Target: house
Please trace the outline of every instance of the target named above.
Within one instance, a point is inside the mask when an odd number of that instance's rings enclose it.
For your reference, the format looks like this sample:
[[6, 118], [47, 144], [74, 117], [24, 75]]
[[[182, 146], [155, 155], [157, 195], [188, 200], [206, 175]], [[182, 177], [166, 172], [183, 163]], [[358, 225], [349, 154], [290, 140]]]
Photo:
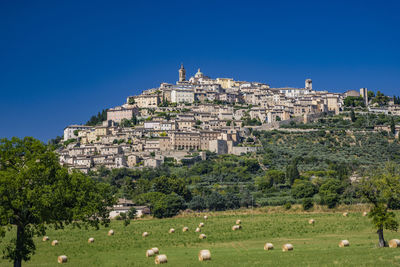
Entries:
[[109, 121], [120, 122], [124, 119], [131, 120], [134, 115], [139, 115], [138, 110], [136, 107], [132, 107], [126, 108], [120, 106], [118, 107], [108, 109], [107, 114], [107, 120]]
[[[141, 95], [134, 98], [134, 100], [136, 104], [139, 108], [153, 108], [157, 107], [160, 103], [160, 98], [158, 94], [150, 94], [148, 95]], [[130, 98], [128, 96], [128, 102]]]
[[144, 159], [144, 166], [147, 167], [155, 168], [160, 167], [163, 162], [162, 160], [151, 158], [146, 158], [148, 159]]
[[194, 101], [194, 93], [192, 90], [188, 90], [182, 89], [184, 90], [178, 89], [176, 89], [171, 91], [171, 102], [174, 103], [193, 103]]
[[136, 210], [136, 217], [141, 217], [145, 214], [150, 214], [150, 209], [146, 206], [135, 206], [131, 200], [130, 200], [119, 198], [117, 204], [113, 206], [109, 216], [112, 220], [122, 213], [128, 213], [131, 208], [135, 208]]
[[78, 133], [75, 131], [79, 131], [78, 132], [83, 130], [87, 130], [93, 128], [92, 126], [80, 125], [69, 125], [71, 126], [67, 126], [64, 130], [64, 141], [66, 141], [70, 139], [74, 139], [78, 137], [78, 135], [74, 133]]

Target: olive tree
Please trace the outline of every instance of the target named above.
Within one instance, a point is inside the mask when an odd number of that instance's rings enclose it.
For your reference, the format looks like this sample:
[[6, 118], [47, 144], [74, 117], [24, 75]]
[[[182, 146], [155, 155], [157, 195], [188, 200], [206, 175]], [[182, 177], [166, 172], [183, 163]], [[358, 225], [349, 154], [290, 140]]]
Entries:
[[97, 183], [82, 173], [78, 172], [69, 173], [67, 169], [60, 166], [56, 154], [40, 141], [28, 136], [23, 139], [15, 138], [10, 139], [0, 139], [0, 233], [4, 237], [6, 230], [10, 231], [16, 235], [5, 248], [3, 252], [3, 257], [13, 261], [15, 266], [21, 266], [22, 261], [28, 261], [35, 251], [34, 236], [44, 235], [48, 227], [59, 229], [69, 224], [91, 226], [98, 228], [100, 224], [109, 224], [109, 210], [106, 208], [116, 202], [108, 185]]
[[372, 222], [376, 228], [379, 239], [379, 246], [382, 247], [388, 246], [384, 238], [383, 229], [397, 231], [399, 224], [394, 213], [389, 211], [388, 204], [392, 199], [400, 199], [400, 168], [392, 163], [388, 163], [384, 169], [377, 172], [370, 177], [362, 179], [360, 186], [360, 195], [372, 205], [369, 216], [372, 220]]

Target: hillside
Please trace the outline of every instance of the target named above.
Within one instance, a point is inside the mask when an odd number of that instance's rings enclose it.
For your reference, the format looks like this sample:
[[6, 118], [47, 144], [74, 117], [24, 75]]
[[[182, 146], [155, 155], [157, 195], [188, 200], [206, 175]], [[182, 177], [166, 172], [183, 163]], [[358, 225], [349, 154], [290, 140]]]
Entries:
[[[262, 149], [257, 152], [240, 155], [218, 155], [208, 152], [206, 161], [188, 161], [180, 164], [167, 159], [163, 166], [153, 169], [148, 168], [138, 169], [117, 169], [111, 170], [101, 169], [97, 172], [90, 172], [92, 178], [112, 184], [118, 196], [132, 199], [138, 204], [153, 205], [155, 193], [167, 194], [175, 193], [182, 197], [186, 203], [180, 209], [191, 208], [197, 210], [222, 210], [253, 206], [283, 205], [287, 203], [301, 203], [307, 198], [311, 198], [314, 203], [327, 204], [319, 189], [325, 184], [334, 184], [335, 197], [331, 205], [358, 203], [362, 202], [357, 193], [358, 189], [357, 181], [362, 177], [381, 169], [389, 162], [400, 165], [400, 140], [391, 133], [374, 129], [374, 125], [389, 125], [393, 117], [382, 115], [370, 115], [357, 114], [353, 122], [345, 115], [328, 116], [309, 124], [291, 124], [279, 130], [266, 131], [252, 130], [246, 141], [247, 145], [262, 145]], [[399, 117], [394, 117], [394, 122], [398, 121]]]

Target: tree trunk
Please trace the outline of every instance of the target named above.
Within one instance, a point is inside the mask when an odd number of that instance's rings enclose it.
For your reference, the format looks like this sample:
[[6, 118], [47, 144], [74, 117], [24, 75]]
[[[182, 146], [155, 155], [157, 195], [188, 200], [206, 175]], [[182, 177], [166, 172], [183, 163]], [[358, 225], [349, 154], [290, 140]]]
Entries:
[[383, 229], [384, 228], [381, 228], [377, 230], [377, 233], [379, 237], [379, 247], [386, 247], [387, 245], [386, 241], [384, 240]]
[[22, 261], [21, 253], [22, 253], [24, 246], [23, 247], [24, 237], [24, 227], [20, 225], [18, 225], [17, 228], [17, 234], [16, 247], [16, 251], [14, 259], [14, 267], [21, 267]]

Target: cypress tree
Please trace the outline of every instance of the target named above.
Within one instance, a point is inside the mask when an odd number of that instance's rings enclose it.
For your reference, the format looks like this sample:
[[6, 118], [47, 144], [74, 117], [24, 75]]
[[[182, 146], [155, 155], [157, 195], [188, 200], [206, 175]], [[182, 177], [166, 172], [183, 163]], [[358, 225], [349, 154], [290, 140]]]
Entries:
[[391, 124], [390, 125], [392, 134], [395, 134], [396, 132], [395, 126], [395, 122], [393, 117], [391, 117]]
[[286, 179], [287, 183], [291, 185], [293, 184], [295, 180], [300, 178], [300, 174], [298, 170], [297, 164], [297, 160], [294, 160], [291, 164], [286, 167]]
[[352, 108], [350, 115], [351, 121], [354, 122], [356, 121], [356, 116], [354, 111]]

